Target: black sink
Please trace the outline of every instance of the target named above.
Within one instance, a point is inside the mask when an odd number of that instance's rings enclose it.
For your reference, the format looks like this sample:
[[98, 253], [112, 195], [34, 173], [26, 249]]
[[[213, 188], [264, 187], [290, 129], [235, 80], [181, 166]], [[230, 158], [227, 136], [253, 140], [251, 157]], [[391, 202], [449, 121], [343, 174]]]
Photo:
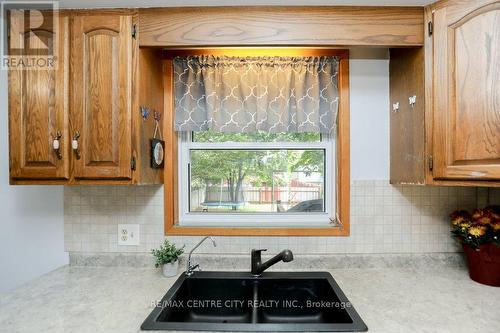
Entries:
[[246, 272], [195, 272], [190, 278], [182, 274], [147, 318], [141, 326], [142, 330], [234, 331], [328, 331], [333, 332], [366, 331], [367, 327], [357, 313], [330, 274], [326, 272], [266, 272], [257, 278]]

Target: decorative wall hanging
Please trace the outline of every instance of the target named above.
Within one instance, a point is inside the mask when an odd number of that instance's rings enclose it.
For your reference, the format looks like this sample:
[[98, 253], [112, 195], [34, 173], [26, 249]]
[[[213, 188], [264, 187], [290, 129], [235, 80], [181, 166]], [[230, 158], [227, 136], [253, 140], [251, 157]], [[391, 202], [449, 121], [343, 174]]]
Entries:
[[[154, 129], [153, 138], [150, 140], [151, 144], [151, 167], [154, 169], [160, 169], [164, 167], [164, 159], [165, 143], [162, 138], [161, 129], [159, 123], [161, 116], [160, 112], [154, 111]], [[158, 139], [157, 137], [158, 134]]]

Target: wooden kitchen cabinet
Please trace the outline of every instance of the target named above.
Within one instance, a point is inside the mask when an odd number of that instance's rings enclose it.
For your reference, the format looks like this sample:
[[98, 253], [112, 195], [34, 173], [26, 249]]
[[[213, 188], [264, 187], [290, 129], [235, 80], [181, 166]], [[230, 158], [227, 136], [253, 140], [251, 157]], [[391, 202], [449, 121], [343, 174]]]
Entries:
[[[68, 107], [67, 98], [69, 54], [68, 49], [69, 22], [67, 16], [61, 15], [59, 19], [59, 33], [55, 32], [53, 28], [53, 17], [45, 15], [45, 23], [31, 33], [23, 29], [16, 29], [17, 35], [12, 32], [10, 36], [9, 45], [26, 45], [33, 49], [39, 49], [40, 56], [45, 48], [57, 58], [57, 69], [24, 70], [20, 67], [10, 68], [9, 73], [9, 128], [10, 174], [13, 179], [53, 179], [64, 180], [69, 179], [69, 150], [64, 148], [69, 143], [68, 120]], [[54, 140], [59, 136], [60, 150], [54, 149]], [[14, 25], [16, 18], [12, 16], [11, 21]], [[14, 54], [12, 48], [9, 54]]]
[[432, 174], [434, 179], [483, 180], [500, 180], [500, 1], [459, 1], [455, 0], [436, 5], [432, 12], [433, 32], [433, 103], [433, 167]]
[[[425, 49], [393, 49], [390, 56], [391, 104], [400, 103], [400, 109], [391, 112], [391, 184], [424, 184], [478, 186], [500, 186], [500, 2], [491, 0], [468, 1], [456, 0], [445, 0], [433, 4], [425, 8]], [[417, 95], [414, 107], [408, 107], [408, 98]]]
[[[9, 70], [9, 129], [10, 151], [10, 184], [163, 184], [163, 170], [150, 168], [150, 143], [154, 130], [153, 113], [145, 118], [140, 114], [140, 105], [163, 114], [163, 70], [161, 50], [139, 50], [137, 39], [137, 10], [73, 10], [60, 12], [58, 43], [58, 69], [50, 71]], [[60, 133], [59, 150], [53, 149], [53, 137]], [[47, 40], [55, 39], [53, 34], [42, 26]], [[15, 38], [25, 38], [24, 34]], [[162, 131], [162, 121], [159, 125]]]
[[[140, 9], [100, 9], [96, 10], [68, 10], [60, 12], [60, 34], [56, 37], [49, 27], [40, 27], [38, 42], [49, 45], [58, 45], [58, 65], [56, 70], [43, 71], [9, 70], [9, 113], [10, 179], [12, 184], [157, 184], [163, 182], [163, 171], [150, 168], [150, 141], [154, 128], [153, 115], [143, 118], [139, 110], [141, 106], [160, 112], [163, 120], [171, 110], [170, 98], [163, 88], [172, 83], [165, 80], [161, 48], [172, 46], [219, 46], [229, 42], [244, 46], [289, 45], [317, 45], [318, 40], [303, 37], [293, 24], [287, 24], [285, 35], [276, 37], [273, 33], [264, 40], [218, 35], [209, 41], [198, 33], [181, 31], [187, 26], [195, 25], [200, 12], [204, 19], [219, 9]], [[426, 7], [422, 17], [422, 8], [363, 8], [364, 13], [378, 18], [363, 28], [364, 33], [324, 38], [324, 46], [334, 46], [344, 40], [343, 45], [396, 47], [390, 50], [390, 105], [398, 105], [391, 112], [391, 182], [401, 184], [475, 185], [500, 186], [500, 27], [500, 2], [491, 0], [443, 0]], [[330, 17], [359, 17], [359, 9], [327, 7], [314, 10], [315, 15], [334, 25]], [[275, 7], [265, 10], [266, 15], [282, 14], [285, 21], [293, 20], [296, 10], [304, 15], [313, 13], [306, 8], [295, 8], [291, 12]], [[385, 23], [395, 12], [398, 17], [398, 25], [408, 27], [408, 31]], [[11, 40], [30, 38], [26, 33], [9, 35]], [[175, 20], [189, 22], [183, 28], [171, 23], [173, 16]], [[243, 11], [240, 17], [243, 26], [251, 19]], [[141, 38], [137, 25], [140, 21], [144, 32]], [[60, 135], [59, 146], [54, 145], [54, 139]]]
[[73, 158], [74, 162], [73, 175], [76, 179], [131, 179], [132, 175], [131, 165], [132, 153], [131, 143], [132, 75], [133, 58], [132, 15], [96, 15], [76, 14], [73, 18], [71, 52], [71, 104], [70, 121], [71, 135], [78, 144], [78, 148], [73, 147]]

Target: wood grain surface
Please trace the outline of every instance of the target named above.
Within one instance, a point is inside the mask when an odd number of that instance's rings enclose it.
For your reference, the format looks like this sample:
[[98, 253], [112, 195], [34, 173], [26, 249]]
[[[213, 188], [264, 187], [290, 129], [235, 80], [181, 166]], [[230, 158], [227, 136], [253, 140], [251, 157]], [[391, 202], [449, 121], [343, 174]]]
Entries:
[[[9, 131], [10, 153], [10, 175], [11, 181], [18, 179], [69, 179], [68, 130], [68, 105], [67, 101], [68, 91], [68, 34], [68, 17], [61, 15], [56, 23], [58, 28], [57, 32], [53, 30], [52, 20], [48, 20], [32, 34], [21, 29], [19, 35], [11, 35], [11, 39], [17, 38], [33, 49], [40, 49], [40, 55], [44, 54], [44, 47], [48, 46], [57, 58], [56, 69], [31, 69], [13, 68], [9, 70]], [[53, 138], [59, 130], [61, 132], [60, 147], [62, 157], [60, 160], [52, 147]]]
[[479, 1], [475, 2], [447, 1], [447, 6], [441, 7], [434, 11], [434, 47], [433, 70], [434, 79], [433, 94], [433, 146], [434, 166], [433, 175], [435, 179], [486, 180], [500, 180], [500, 56], [500, 1]]
[[279, 7], [267, 6], [265, 7], [194, 7], [172, 8], [148, 8], [139, 10], [140, 22], [140, 45], [160, 47], [187, 46], [244, 46], [269, 45], [348, 46], [415, 46], [423, 44], [423, 7], [317, 7]]
[[[138, 111], [133, 116], [134, 141], [133, 148], [133, 153], [138, 163], [134, 172], [134, 184], [163, 184], [163, 169], [152, 169], [150, 164], [151, 160], [151, 156], [150, 141], [153, 137], [155, 124], [153, 111], [160, 112], [161, 116], [157, 138], [161, 138], [165, 141], [165, 130], [163, 124], [166, 116], [164, 105], [163, 67], [162, 50], [144, 48], [139, 50], [139, 56], [138, 79], [134, 81], [137, 86], [135, 91], [138, 99], [138, 105], [134, 107], [134, 110], [139, 110], [140, 106], [150, 108], [151, 112], [145, 121]], [[164, 164], [171, 163], [170, 158], [166, 155]]]
[[132, 76], [133, 55], [132, 46], [132, 15], [102, 15], [97, 13], [93, 15], [77, 15], [73, 17], [71, 56], [72, 95], [71, 102], [71, 136], [79, 131], [81, 135], [79, 140], [81, 155], [81, 159], [74, 158], [73, 176], [78, 179], [105, 179], [110, 178], [123, 179], [131, 179], [131, 164], [132, 152], [131, 148]]
[[[390, 50], [390, 136], [390, 180], [392, 184], [425, 184], [425, 122], [424, 107], [425, 103], [424, 88], [424, 48], [401, 48]], [[409, 96], [416, 96], [416, 104], [412, 107], [409, 103]], [[399, 110], [392, 110], [392, 104], [399, 103]]]

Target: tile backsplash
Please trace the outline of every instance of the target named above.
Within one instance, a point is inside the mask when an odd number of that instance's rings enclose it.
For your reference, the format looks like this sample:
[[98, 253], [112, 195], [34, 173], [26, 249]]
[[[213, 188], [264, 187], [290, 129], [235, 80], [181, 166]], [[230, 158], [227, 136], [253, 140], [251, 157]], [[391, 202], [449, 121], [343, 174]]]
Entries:
[[[271, 253], [288, 247], [298, 254], [347, 253], [403, 253], [454, 252], [459, 249], [450, 237], [449, 230], [448, 214], [456, 208], [469, 209], [498, 201], [500, 191], [490, 191], [484, 188], [461, 187], [395, 186], [386, 181], [367, 181], [356, 181], [351, 184], [351, 235], [347, 237], [217, 237], [218, 245], [215, 249], [208, 243], [199, 248], [200, 253], [247, 254], [253, 248], [268, 248]], [[163, 186], [72, 186], [64, 189], [65, 250], [71, 252], [148, 252], [163, 241]], [[118, 224], [140, 224], [140, 246], [118, 246]], [[201, 237], [183, 236], [166, 236], [179, 245], [185, 244], [189, 250]]]

